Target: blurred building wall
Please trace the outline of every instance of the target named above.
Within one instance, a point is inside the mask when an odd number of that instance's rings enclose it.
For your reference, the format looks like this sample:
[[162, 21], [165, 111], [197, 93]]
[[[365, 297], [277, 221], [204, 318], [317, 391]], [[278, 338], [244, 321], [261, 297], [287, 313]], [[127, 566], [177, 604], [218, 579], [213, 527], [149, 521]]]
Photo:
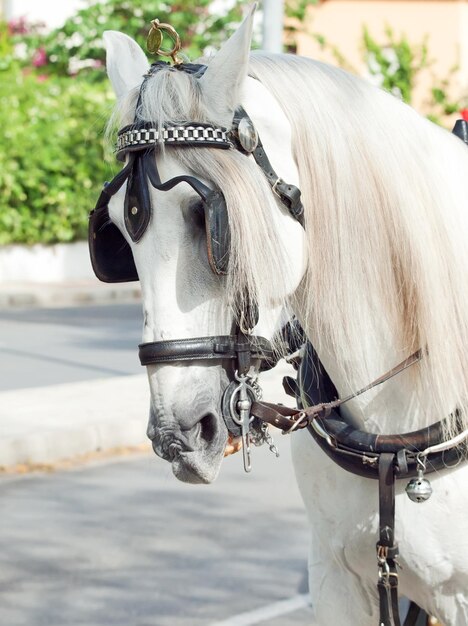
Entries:
[[451, 95], [457, 98], [466, 93], [468, 86], [468, 0], [324, 0], [316, 6], [311, 6], [304, 28], [308, 31], [297, 35], [297, 53], [335, 64], [338, 63], [329, 49], [321, 49], [319, 44], [309, 33], [317, 33], [324, 36], [329, 44], [336, 47], [354, 69], [362, 75], [369, 75], [364, 61], [363, 30], [365, 25], [376, 42], [384, 44], [387, 40], [385, 33], [385, 27], [390, 25], [396, 36], [406, 35], [411, 44], [418, 46], [426, 37], [431, 67], [418, 76], [413, 105], [421, 109], [425, 109], [425, 100], [435, 77], [439, 80], [449, 76], [451, 70], [455, 65], [459, 68], [452, 78]]

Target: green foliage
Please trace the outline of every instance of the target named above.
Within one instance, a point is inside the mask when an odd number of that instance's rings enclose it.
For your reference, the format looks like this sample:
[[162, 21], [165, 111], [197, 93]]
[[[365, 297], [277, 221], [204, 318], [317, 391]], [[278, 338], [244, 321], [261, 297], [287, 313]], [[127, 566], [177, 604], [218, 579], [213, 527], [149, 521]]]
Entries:
[[[413, 92], [418, 75], [424, 70], [429, 70], [433, 62], [428, 57], [428, 45], [426, 40], [417, 45], [411, 45], [406, 37], [397, 39], [391, 29], [387, 27], [386, 32], [387, 41], [382, 44], [377, 43], [365, 28], [363, 37], [365, 52], [365, 58], [370, 72], [375, 78], [377, 83], [386, 90], [401, 98], [408, 104], [412, 104]], [[454, 122], [446, 119], [464, 108], [464, 98], [453, 99], [449, 94], [454, 92], [451, 87], [454, 76], [459, 68], [455, 65], [442, 80], [432, 75], [432, 86], [425, 103], [427, 117], [436, 124], [452, 126]]]
[[[68, 20], [63, 27], [47, 34], [38, 26], [30, 28], [22, 22], [10, 27], [0, 23], [0, 202], [0, 244], [17, 243], [51, 243], [72, 241], [86, 236], [88, 213], [104, 180], [112, 177], [111, 167], [105, 162], [102, 133], [114, 101], [105, 78], [102, 33], [108, 29], [123, 31], [136, 39], [144, 48], [150, 21], [156, 17], [173, 25], [182, 36], [183, 52], [193, 59], [219, 46], [234, 29], [240, 18], [240, 7], [249, 0], [231, 0], [231, 9], [221, 16], [210, 12], [211, 0], [200, 0], [195, 4], [186, 0], [171, 5], [159, 0], [105, 0], [90, 5]], [[427, 43], [412, 48], [406, 38], [397, 39], [387, 28], [387, 41], [380, 46], [366, 31], [364, 35], [365, 52], [369, 69], [385, 88], [410, 102], [416, 76], [427, 64]], [[432, 111], [431, 118], [436, 120], [461, 108], [459, 103], [451, 101], [448, 96], [451, 76], [434, 83], [431, 92]], [[297, 33], [307, 30], [307, 8], [318, 0], [286, 0], [286, 16], [294, 19], [293, 26], [286, 26], [292, 41]], [[323, 36], [316, 34], [316, 39], [322, 47], [331, 50], [339, 64], [350, 69], [337, 47], [330, 46]]]
[[102, 35], [105, 30], [119, 30], [136, 39], [144, 49], [151, 21], [157, 17], [162, 22], [168, 22], [182, 35], [183, 53], [192, 59], [199, 57], [212, 46], [216, 47], [229, 36], [241, 18], [241, 0], [233, 0], [231, 8], [222, 10], [222, 15], [210, 11], [211, 0], [198, 0], [196, 4], [189, 0], [178, 0], [177, 4], [172, 4], [159, 0], [105, 0], [102, 2], [94, 3], [67, 20], [63, 26], [44, 36], [29, 34], [17, 36], [16, 40], [26, 43], [29, 51], [27, 60], [29, 64], [37, 51], [43, 49], [46, 55], [47, 63], [43, 68], [45, 72], [64, 76], [81, 72], [87, 73], [90, 80], [100, 80], [106, 77], [103, 69], [105, 58]]
[[450, 70], [448, 76], [441, 80], [435, 81], [431, 89], [431, 96], [429, 102], [431, 111], [428, 117], [432, 121], [439, 124], [443, 124], [443, 117], [450, 116], [459, 111], [463, 116], [466, 115], [466, 108], [463, 112], [465, 101], [454, 99], [448, 95], [453, 91], [450, 88], [453, 75], [458, 71], [458, 67], [456, 66]]
[[402, 98], [405, 102], [410, 103], [415, 82], [415, 78], [420, 71], [428, 65], [427, 54], [427, 42], [423, 41], [420, 45], [412, 46], [405, 36], [397, 39], [391, 28], [387, 27], [386, 31], [387, 41], [384, 45], [380, 45], [372, 38], [367, 29], [364, 29], [364, 36], [365, 56], [370, 73], [377, 78], [384, 89]]
[[101, 138], [104, 124], [112, 105], [112, 96], [102, 87], [71, 79], [49, 79], [42, 82], [33, 74], [24, 76], [21, 72], [13, 69], [0, 75], [0, 146], [0, 244], [40, 242], [44, 243], [65, 242], [85, 237], [87, 225], [87, 214], [94, 204], [97, 192], [105, 179], [109, 177], [109, 166], [105, 164]]
[[10, 35], [9, 29], [7, 24], [3, 22], [0, 22], [0, 58], [10, 57], [13, 53], [13, 44]]
[[113, 176], [104, 160], [102, 133], [113, 103], [104, 68], [105, 54], [101, 37], [104, 29], [120, 30], [134, 37], [144, 47], [151, 20], [158, 16], [162, 22], [168, 21], [181, 33], [184, 53], [193, 58], [224, 40], [240, 19], [239, 0], [234, 0], [233, 8], [221, 16], [209, 12], [210, 0], [201, 0], [195, 5], [187, 0], [179, 0], [178, 5], [170, 5], [159, 0], [107, 0], [82, 9], [62, 27], [46, 35], [39, 24], [31, 28], [22, 19], [8, 26], [0, 25], [0, 173], [0, 244], [17, 243], [51, 243], [72, 241], [86, 236], [87, 218], [104, 180]]

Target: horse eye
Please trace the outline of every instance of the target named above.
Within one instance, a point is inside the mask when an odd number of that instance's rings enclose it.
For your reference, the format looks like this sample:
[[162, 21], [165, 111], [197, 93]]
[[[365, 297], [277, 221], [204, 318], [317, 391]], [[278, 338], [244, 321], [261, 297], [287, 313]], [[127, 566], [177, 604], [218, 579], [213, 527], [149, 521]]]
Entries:
[[198, 199], [191, 202], [188, 208], [188, 213], [192, 222], [196, 228], [205, 229], [205, 210], [204, 203], [202, 199]]

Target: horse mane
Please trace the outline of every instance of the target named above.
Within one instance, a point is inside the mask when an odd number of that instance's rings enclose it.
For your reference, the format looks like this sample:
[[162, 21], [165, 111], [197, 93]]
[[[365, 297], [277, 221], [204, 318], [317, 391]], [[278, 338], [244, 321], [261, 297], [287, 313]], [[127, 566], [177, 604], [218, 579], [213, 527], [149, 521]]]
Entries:
[[[430, 122], [391, 95], [344, 71], [306, 58], [253, 54], [250, 73], [260, 80], [277, 100], [291, 123], [293, 134], [293, 153], [299, 170], [309, 244], [309, 265], [302, 292], [304, 323], [340, 364], [349, 364], [347, 375], [351, 390], [367, 383], [385, 370], [375, 371], [375, 358], [370, 358], [369, 348], [377, 343], [381, 348], [385, 369], [394, 365], [395, 352], [404, 359], [420, 347], [425, 351], [424, 358], [412, 374], [417, 395], [428, 422], [443, 418], [458, 408], [467, 427], [466, 411], [468, 395], [468, 206], [465, 182], [468, 171], [468, 149], [458, 138]], [[446, 431], [448, 436], [456, 429], [454, 416]]]
[[[395, 352], [403, 359], [421, 347], [426, 355], [412, 373], [415, 389], [429, 422], [442, 418], [458, 407], [464, 417], [468, 395], [466, 350], [468, 345], [468, 219], [464, 181], [468, 171], [468, 151], [461, 141], [425, 119], [392, 96], [339, 69], [301, 57], [255, 53], [251, 55], [250, 74], [260, 80], [284, 110], [293, 130], [293, 152], [299, 172], [308, 241], [308, 269], [296, 299], [300, 301], [302, 322], [307, 334], [314, 337], [345, 369], [350, 389], [357, 389], [395, 365]], [[236, 151], [170, 148], [170, 152], [184, 168], [212, 182], [224, 192], [229, 213], [232, 247], [225, 302], [236, 309], [244, 306], [247, 293], [255, 295], [261, 305], [292, 305], [281, 296], [289, 266], [269, 217], [278, 207], [262, 172]], [[161, 125], [176, 121], [206, 121], [222, 124], [224, 114], [207, 109], [195, 77], [168, 69], [157, 73], [147, 84], [138, 116]], [[117, 114], [120, 124], [132, 122], [138, 89], [122, 103]], [[383, 359], [376, 372], [375, 346], [379, 344]], [[455, 422], [447, 430], [448, 436], [455, 428]]]

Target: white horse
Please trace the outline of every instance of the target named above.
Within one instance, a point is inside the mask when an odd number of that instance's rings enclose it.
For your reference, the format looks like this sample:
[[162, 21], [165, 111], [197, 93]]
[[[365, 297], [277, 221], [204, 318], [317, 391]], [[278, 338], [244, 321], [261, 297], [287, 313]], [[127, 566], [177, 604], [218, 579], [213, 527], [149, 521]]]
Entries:
[[[215, 276], [208, 265], [204, 231], [192, 209], [198, 197], [188, 185], [180, 184], [167, 193], [150, 188], [154, 214], [146, 233], [136, 245], [130, 240], [123, 221], [124, 187], [110, 202], [110, 215], [131, 246], [142, 287], [144, 312], [144, 342], [230, 333], [233, 306], [240, 294], [255, 293], [261, 317], [255, 333], [271, 338], [286, 311], [296, 314], [341, 396], [360, 388], [420, 348], [426, 351], [421, 362], [378, 388], [349, 403], [345, 410], [363, 430], [393, 434], [422, 428], [459, 409], [467, 428], [468, 368], [468, 149], [460, 140], [426, 120], [392, 96], [339, 69], [304, 58], [258, 53], [249, 55], [253, 12], [210, 62], [203, 77], [163, 69], [147, 81], [138, 115], [163, 127], [175, 121], [209, 122], [230, 128], [235, 108], [241, 103], [257, 129], [274, 169], [283, 179], [301, 188], [305, 211], [305, 232], [280, 203], [253, 159], [233, 150], [161, 148], [156, 157], [162, 181], [192, 172], [209, 186], [221, 189], [227, 202], [231, 234], [230, 267], [226, 277]], [[333, 463], [305, 431], [291, 435], [296, 475], [310, 521], [309, 582], [316, 625], [351, 624], [374, 626], [378, 622], [375, 553], [378, 496], [376, 482], [349, 474]], [[443, 471], [432, 479], [434, 494], [426, 504], [413, 504], [404, 493], [405, 481], [397, 482], [396, 530], [401, 556], [400, 591], [448, 626], [468, 626], [468, 463], [453, 471]], [[228, 434], [220, 414], [220, 398], [228, 381], [222, 366], [197, 363], [148, 366], [151, 406], [148, 434], [157, 453], [171, 461], [175, 475], [183, 481], [210, 483], [219, 471]], [[119, 102], [117, 117], [119, 126], [133, 122], [137, 95], [149, 62], [132, 38], [110, 31], [106, 35], [108, 73]]]

